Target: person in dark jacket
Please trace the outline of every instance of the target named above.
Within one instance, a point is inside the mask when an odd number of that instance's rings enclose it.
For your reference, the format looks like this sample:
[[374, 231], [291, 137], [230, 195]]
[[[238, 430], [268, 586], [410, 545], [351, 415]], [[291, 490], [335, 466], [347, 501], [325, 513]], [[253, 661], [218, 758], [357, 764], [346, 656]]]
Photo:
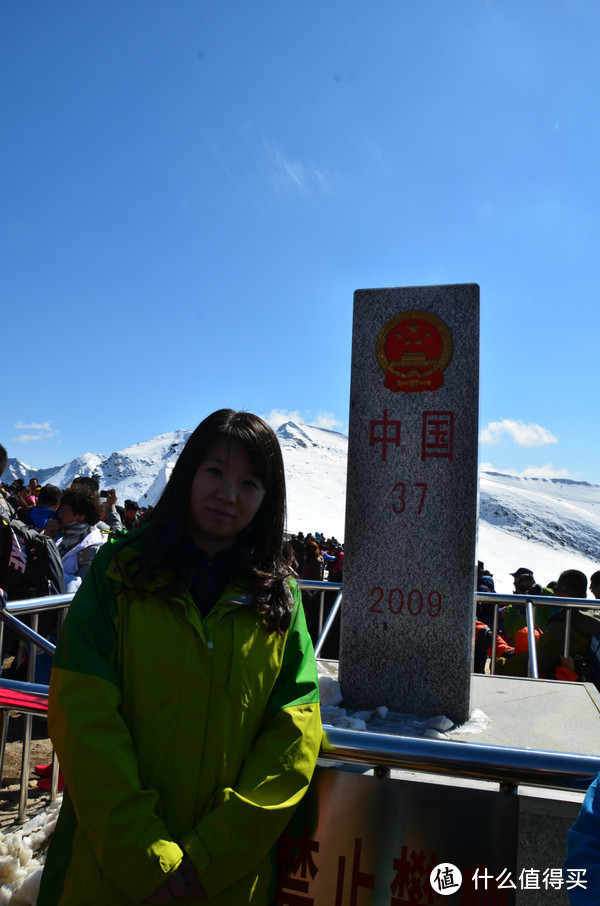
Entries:
[[[556, 670], [562, 666], [561, 657], [564, 651], [565, 639], [565, 620], [566, 612], [564, 607], [552, 616], [536, 644], [539, 677], [554, 678]], [[591, 637], [600, 631], [600, 613], [584, 608], [576, 608], [571, 610], [570, 654], [574, 656], [582, 656], [586, 653]], [[555, 591], [556, 597], [585, 598], [587, 590], [587, 578], [583, 572], [575, 569], [569, 569], [560, 574]], [[528, 654], [522, 653], [509, 657], [496, 659], [496, 672], [503, 675], [528, 676]]]

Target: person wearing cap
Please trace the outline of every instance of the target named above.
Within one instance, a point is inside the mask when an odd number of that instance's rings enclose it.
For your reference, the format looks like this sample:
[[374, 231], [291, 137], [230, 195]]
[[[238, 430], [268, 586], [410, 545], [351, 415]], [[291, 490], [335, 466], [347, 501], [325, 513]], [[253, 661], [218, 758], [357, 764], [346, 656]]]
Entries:
[[[555, 678], [555, 671], [562, 666], [561, 661], [565, 643], [565, 609], [561, 608], [550, 619], [543, 634], [536, 642], [536, 649], [539, 677]], [[600, 631], [600, 614], [596, 611], [583, 608], [571, 609], [571, 627], [569, 653], [573, 656], [582, 656], [586, 653], [591, 637]], [[579, 570], [572, 569], [561, 572], [556, 587], [556, 597], [577, 598], [585, 599], [587, 591], [587, 577]], [[504, 658], [498, 658], [495, 665], [496, 673], [503, 675], [518, 676], [528, 676], [528, 652]]]
[[138, 510], [139, 508], [137, 502], [130, 500], [125, 500], [124, 506], [125, 510], [125, 516], [123, 519], [123, 525], [126, 530], [129, 531], [136, 527]]
[[529, 590], [535, 583], [533, 572], [530, 568], [524, 567], [520, 567], [514, 572], [510, 574], [513, 578], [514, 586], [516, 594], [523, 594], [528, 592]]
[[[514, 588], [514, 593], [520, 595], [553, 596], [554, 592], [549, 588], [536, 583], [533, 572], [530, 568], [521, 567], [509, 575], [513, 576]], [[506, 607], [503, 613], [503, 627], [510, 640], [514, 641], [517, 635], [526, 625], [526, 611], [524, 606], [513, 604]], [[536, 626], [544, 632], [554, 610], [550, 607], [538, 607], [536, 609]]]

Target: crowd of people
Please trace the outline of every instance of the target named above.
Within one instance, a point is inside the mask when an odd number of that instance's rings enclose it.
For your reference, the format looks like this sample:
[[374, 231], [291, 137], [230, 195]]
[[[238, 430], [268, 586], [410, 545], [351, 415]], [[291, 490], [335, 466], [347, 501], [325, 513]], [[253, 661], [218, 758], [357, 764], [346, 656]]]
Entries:
[[[276, 437], [264, 422], [251, 414], [220, 410], [201, 423], [190, 438], [154, 512], [129, 499], [120, 507], [115, 489], [100, 490], [97, 480], [82, 475], [63, 489], [20, 479], [0, 489], [0, 594], [15, 599], [77, 591], [58, 642], [50, 691], [49, 729], [67, 780], [63, 807], [47, 859], [38, 904], [79, 903], [79, 891], [94, 886], [92, 902], [156, 904], [181, 899], [214, 903], [270, 902], [273, 881], [268, 853], [309, 783], [322, 740], [316, 669], [309, 636], [315, 637], [315, 601], [323, 589], [309, 587], [301, 594], [294, 576], [306, 581], [342, 583], [344, 552], [339, 540], [300, 532], [284, 538], [285, 488], [281, 455]], [[564, 656], [566, 620], [559, 598], [586, 599], [589, 579], [578, 569], [568, 569], [545, 585], [536, 582], [532, 569], [520, 567], [511, 574], [518, 601], [498, 609], [495, 673], [513, 676], [528, 675], [529, 643], [524, 597], [540, 597], [536, 607], [535, 643], [540, 674], [551, 679], [593, 679], [593, 644], [600, 650], [600, 612], [584, 605], [571, 609], [570, 656]], [[582, 814], [570, 835], [571, 864], [597, 865], [600, 848], [600, 778], [590, 789]], [[483, 673], [492, 651], [495, 605], [481, 600], [476, 606], [475, 669]], [[478, 563], [478, 594], [495, 592], [493, 574]], [[590, 576], [589, 591], [600, 600], [600, 569]], [[6, 468], [7, 453], [0, 445], [0, 476]]]
[[334, 537], [327, 538], [318, 531], [313, 534], [309, 533], [305, 536], [303, 532], [291, 535], [288, 542], [292, 549], [295, 561], [295, 569], [298, 576], [303, 579], [311, 581], [320, 581], [325, 579], [332, 582], [342, 582], [344, 553], [342, 544]]
[[[291, 535], [288, 542], [293, 558], [294, 569], [298, 577], [308, 583], [325, 581], [335, 583], [341, 583], [343, 578], [344, 552], [343, 545], [334, 537], [327, 538], [318, 531], [313, 534], [300, 532]], [[309, 585], [302, 590], [302, 598], [308, 630], [313, 644], [316, 643], [337, 597], [337, 588], [325, 592]], [[330, 629], [320, 651], [321, 658], [339, 660], [340, 635], [340, 620], [336, 619]]]
[[[137, 529], [148, 519], [151, 509], [139, 507], [136, 501], [126, 499], [121, 507], [115, 489], [101, 490], [95, 477], [78, 476], [64, 490], [52, 484], [40, 485], [34, 475], [27, 483], [21, 477], [6, 485], [0, 484], [0, 590], [9, 602], [77, 591], [89, 569], [96, 554], [109, 538]], [[10, 631], [5, 629], [1, 653], [0, 670], [8, 678], [25, 679], [27, 672], [27, 646]], [[56, 612], [41, 612], [38, 627], [42, 635], [56, 641]], [[36, 682], [48, 682], [52, 660], [46, 655], [39, 655], [36, 664]], [[4, 447], [0, 446], [0, 475], [6, 468], [8, 456]]]
[[[540, 677], [564, 680], [600, 682], [600, 611], [588, 606], [570, 608], [571, 620], [568, 649], [569, 653], [565, 655], [566, 611], [556, 599], [561, 598], [586, 599], [588, 591], [588, 578], [578, 569], [568, 569], [545, 585], [536, 582], [533, 571], [527, 567], [519, 567], [512, 574], [515, 595], [548, 598], [548, 604], [537, 602], [534, 626], [536, 658]], [[527, 676], [529, 669], [529, 629], [526, 618], [526, 604], [522, 601], [498, 608], [498, 618], [494, 672], [500, 675], [515, 676]], [[495, 603], [477, 602], [475, 629], [475, 672], [484, 673], [493, 651], [493, 631]], [[477, 592], [489, 594], [495, 592], [493, 574], [478, 561]], [[595, 599], [600, 598], [600, 569], [589, 578], [589, 590]]]
[[64, 490], [50, 483], [40, 487], [35, 476], [26, 485], [22, 478], [7, 487], [0, 485], [0, 512], [13, 527], [37, 532], [55, 542], [63, 565], [66, 593], [75, 593], [87, 571], [98, 549], [115, 533], [136, 529], [143, 524], [152, 508], [141, 508], [134, 500], [125, 500], [124, 506], [118, 505], [118, 495], [114, 489], [100, 491], [98, 480], [89, 476], [76, 477]]

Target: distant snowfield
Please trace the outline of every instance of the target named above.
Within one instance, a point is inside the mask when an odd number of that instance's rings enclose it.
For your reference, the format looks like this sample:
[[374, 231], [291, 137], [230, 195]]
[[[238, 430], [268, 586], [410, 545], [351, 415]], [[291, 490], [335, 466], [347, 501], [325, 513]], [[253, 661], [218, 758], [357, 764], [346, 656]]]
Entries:
[[562, 480], [516, 478], [496, 473], [483, 472], [480, 476], [480, 513], [477, 545], [478, 557], [493, 574], [497, 592], [513, 592], [511, 572], [524, 565], [533, 570], [536, 580], [544, 585], [556, 578], [564, 569], [579, 569], [588, 576], [600, 568], [600, 486]]
[[344, 535], [347, 459], [347, 437], [334, 431], [287, 423], [279, 428], [278, 432], [286, 473], [287, 503], [288, 515], [287, 524], [290, 532], [321, 532], [328, 537], [334, 536], [342, 542]]
[[532, 569], [536, 580], [543, 585], [558, 578], [561, 571], [568, 569], [579, 569], [588, 576], [600, 568], [600, 549], [597, 560], [582, 556], [576, 552], [551, 547], [512, 535], [501, 529], [480, 521], [479, 527], [477, 551], [478, 559], [483, 560], [486, 568], [493, 574], [496, 591], [500, 593], [513, 593], [513, 580], [510, 573], [522, 566]]

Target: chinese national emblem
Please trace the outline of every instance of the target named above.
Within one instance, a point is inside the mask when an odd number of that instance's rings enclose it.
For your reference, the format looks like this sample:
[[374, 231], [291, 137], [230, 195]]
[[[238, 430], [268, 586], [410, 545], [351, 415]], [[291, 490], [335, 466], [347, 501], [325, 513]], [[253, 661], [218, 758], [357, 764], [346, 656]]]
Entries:
[[448, 364], [452, 355], [452, 341], [450, 332], [446, 324], [436, 316], [424, 311], [412, 310], [396, 315], [385, 324], [380, 333], [377, 342], [377, 355], [378, 361], [385, 375], [385, 386], [392, 391], [413, 392], [434, 391], [443, 385], [443, 372]]

